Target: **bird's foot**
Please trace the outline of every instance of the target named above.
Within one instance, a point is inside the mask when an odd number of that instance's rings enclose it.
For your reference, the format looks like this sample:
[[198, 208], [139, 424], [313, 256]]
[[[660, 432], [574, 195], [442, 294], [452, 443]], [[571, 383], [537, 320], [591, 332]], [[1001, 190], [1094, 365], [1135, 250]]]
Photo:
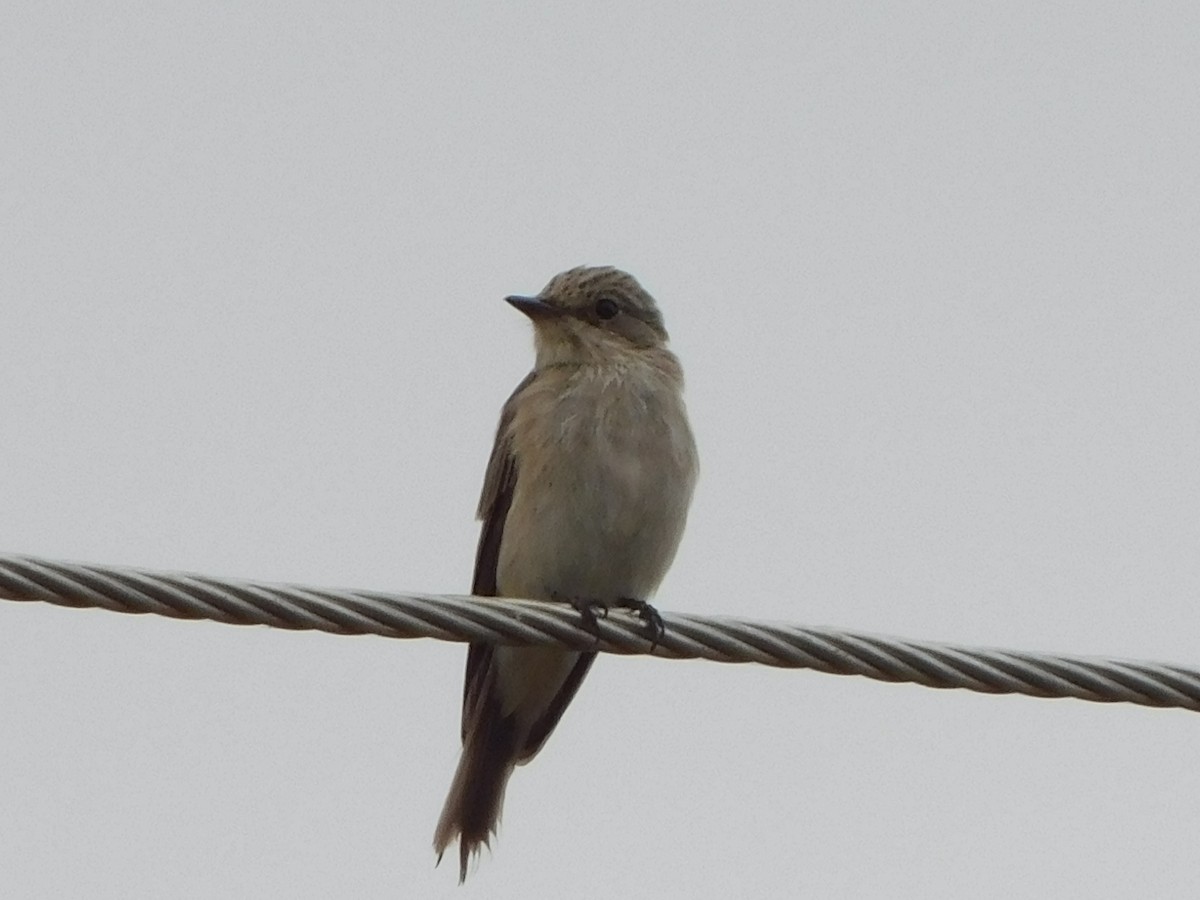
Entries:
[[569, 603], [580, 615], [583, 627], [593, 634], [598, 644], [599, 638], [598, 619], [607, 617], [609, 608], [598, 600], [572, 597], [566, 598], [557, 595], [553, 598]]
[[620, 608], [627, 609], [633, 612], [646, 624], [651, 642], [651, 653], [657, 647], [664, 634], [664, 625], [660, 614], [652, 605], [643, 600], [628, 598], [621, 598], [615, 605]]

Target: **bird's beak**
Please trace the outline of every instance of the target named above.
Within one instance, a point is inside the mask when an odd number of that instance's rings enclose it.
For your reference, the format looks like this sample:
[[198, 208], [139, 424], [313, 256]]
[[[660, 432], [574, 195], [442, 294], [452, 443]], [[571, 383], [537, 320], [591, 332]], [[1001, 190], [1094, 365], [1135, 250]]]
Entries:
[[539, 297], [509, 296], [504, 299], [511, 305], [535, 321], [558, 316], [561, 312], [558, 307], [549, 304]]

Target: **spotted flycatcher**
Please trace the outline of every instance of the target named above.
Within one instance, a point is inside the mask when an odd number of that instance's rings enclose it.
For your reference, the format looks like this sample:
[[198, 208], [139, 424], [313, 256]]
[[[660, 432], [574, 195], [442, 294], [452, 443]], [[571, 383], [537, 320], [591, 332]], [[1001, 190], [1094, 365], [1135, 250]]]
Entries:
[[[647, 604], [676, 554], [697, 474], [697, 456], [682, 397], [683, 379], [679, 360], [666, 348], [667, 333], [655, 301], [630, 274], [608, 267], [576, 267], [557, 276], [536, 296], [506, 298], [533, 321], [537, 363], [503, 406], [477, 513], [482, 522], [472, 586], [473, 594], [571, 602], [590, 620], [613, 605], [634, 609], [660, 628], [657, 615]], [[595, 653], [544, 647], [523, 648], [477, 643], [468, 648], [462, 716], [462, 754], [433, 838], [439, 861], [448, 844], [458, 838], [462, 882], [470, 859], [497, 829], [506, 785], [515, 767], [533, 759], [553, 730], [594, 662]]]

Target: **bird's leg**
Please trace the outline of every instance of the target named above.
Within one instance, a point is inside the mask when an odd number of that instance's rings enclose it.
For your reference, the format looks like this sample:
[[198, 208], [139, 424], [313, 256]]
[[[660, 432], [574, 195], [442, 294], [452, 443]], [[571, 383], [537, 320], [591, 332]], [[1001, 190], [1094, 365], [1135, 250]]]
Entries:
[[551, 596], [554, 600], [568, 603], [580, 614], [583, 627], [592, 633], [599, 643], [598, 619], [607, 617], [609, 607], [597, 600], [574, 597], [566, 598], [556, 592]]
[[614, 606], [632, 611], [645, 623], [650, 634], [651, 646], [651, 653], [657, 647], [664, 634], [664, 625], [660, 614], [652, 605], [643, 600], [628, 598], [620, 598]]

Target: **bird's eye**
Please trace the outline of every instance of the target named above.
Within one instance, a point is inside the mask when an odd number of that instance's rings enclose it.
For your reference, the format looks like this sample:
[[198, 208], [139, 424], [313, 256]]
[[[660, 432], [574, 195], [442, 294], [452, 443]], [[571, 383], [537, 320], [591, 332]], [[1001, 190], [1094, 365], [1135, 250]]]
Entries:
[[596, 315], [602, 320], [609, 320], [615, 317], [619, 311], [619, 306], [614, 300], [608, 297], [602, 297], [596, 302], [595, 309]]

